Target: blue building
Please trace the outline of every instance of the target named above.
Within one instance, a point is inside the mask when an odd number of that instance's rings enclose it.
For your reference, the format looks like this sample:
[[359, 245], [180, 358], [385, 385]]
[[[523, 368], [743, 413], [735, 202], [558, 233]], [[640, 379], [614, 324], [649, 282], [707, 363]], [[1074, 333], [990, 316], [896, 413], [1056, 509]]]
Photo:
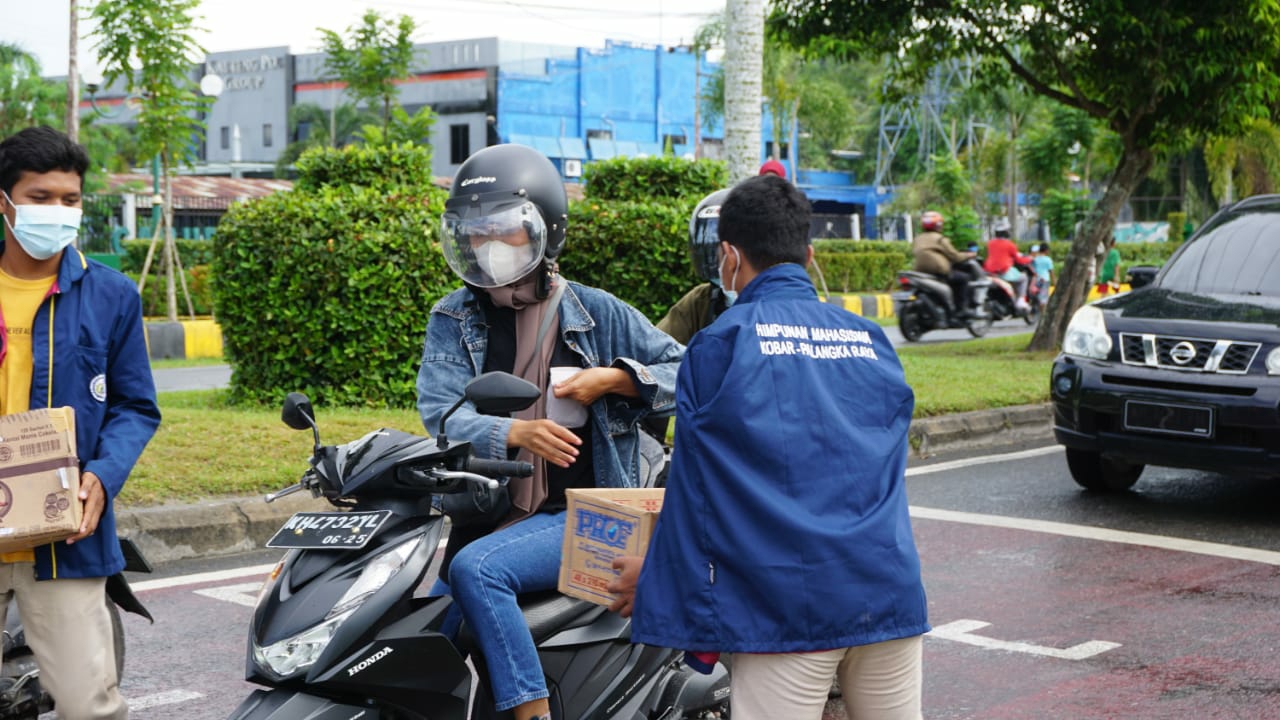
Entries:
[[[410, 114], [427, 105], [438, 115], [432, 131], [433, 174], [451, 178], [460, 163], [477, 149], [501, 142], [516, 142], [536, 147], [555, 162], [568, 183], [580, 179], [584, 164], [603, 159], [661, 154], [668, 150], [681, 157], [723, 157], [723, 126], [700, 117], [697, 100], [701, 83], [715, 68], [687, 48], [670, 48], [610, 42], [601, 50], [526, 43], [487, 38], [417, 44], [410, 77], [399, 83], [399, 101]], [[328, 111], [351, 101], [343, 84], [327, 77], [323, 53], [291, 54], [284, 47], [212, 53], [191, 71], [194, 80], [217, 74], [224, 88], [205, 113], [206, 132], [197, 151], [204, 174], [269, 175], [284, 147], [310, 132], [328, 132], [327, 127], [288, 127], [290, 108], [306, 102]], [[797, 173], [784, 153], [790, 175], [815, 203], [815, 236], [872, 237], [877, 206], [888, 198], [840, 173]], [[122, 93], [108, 88], [97, 93], [97, 104], [122, 104]], [[772, 148], [768, 114], [760, 146], [762, 161]], [[108, 121], [133, 123], [133, 112], [123, 112]], [[783, 149], [795, 147], [795, 137]]]

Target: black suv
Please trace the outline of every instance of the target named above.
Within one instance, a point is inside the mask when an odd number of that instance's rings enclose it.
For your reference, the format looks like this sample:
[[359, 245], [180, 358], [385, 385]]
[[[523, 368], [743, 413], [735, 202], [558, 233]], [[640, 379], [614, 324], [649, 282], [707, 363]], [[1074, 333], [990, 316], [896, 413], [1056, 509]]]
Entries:
[[1055, 437], [1065, 448], [1072, 477], [1083, 487], [1096, 490], [1124, 490], [1134, 485], [1146, 464], [1201, 469], [1229, 473], [1280, 477], [1280, 194], [1249, 198], [1218, 212], [1173, 255], [1148, 286], [1084, 306], [1073, 316], [1051, 376]]

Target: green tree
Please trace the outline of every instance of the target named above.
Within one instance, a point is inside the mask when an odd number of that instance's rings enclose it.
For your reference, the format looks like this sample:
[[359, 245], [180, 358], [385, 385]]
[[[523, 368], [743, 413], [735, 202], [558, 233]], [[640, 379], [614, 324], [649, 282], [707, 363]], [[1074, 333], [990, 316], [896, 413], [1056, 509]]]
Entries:
[[1085, 3], [1038, 0], [1010, 3], [1000, 0], [776, 0], [771, 30], [817, 54], [857, 54], [871, 52], [893, 58], [895, 74], [919, 78], [943, 58], [977, 57], [979, 74], [996, 82], [1016, 77], [1028, 90], [1101, 120], [1121, 139], [1123, 151], [1102, 196], [1070, 250], [1047, 311], [1031, 342], [1033, 350], [1058, 347], [1072, 313], [1084, 302], [1090, 280], [1086, 268], [1097, 244], [1111, 234], [1118, 212], [1161, 154], [1185, 144], [1191, 136], [1236, 135], [1251, 118], [1267, 117], [1280, 92], [1280, 9], [1273, 0], [1169, 0], [1159, 3]]
[[14, 44], [0, 43], [0, 137], [7, 137], [22, 129], [35, 126], [61, 127], [63, 122], [62, 113], [65, 101], [65, 87], [60, 83], [51, 82], [41, 77], [41, 68], [35, 57], [22, 48]]
[[363, 16], [360, 25], [348, 27], [346, 40], [335, 31], [320, 28], [323, 49], [326, 54], [325, 67], [335, 77], [346, 84], [348, 93], [356, 103], [371, 107], [381, 107], [382, 129], [386, 134], [392, 121], [392, 106], [398, 96], [398, 89], [394, 81], [409, 77], [411, 64], [414, 58], [412, 35], [416, 28], [414, 19], [404, 14], [397, 20], [386, 18], [371, 8]]
[[1224, 204], [1249, 195], [1276, 192], [1280, 185], [1280, 129], [1268, 119], [1256, 119], [1247, 124], [1243, 132], [1234, 137], [1215, 137], [1206, 142], [1204, 153], [1210, 176], [1210, 183], [1215, 199]]
[[[138, 114], [137, 133], [140, 152], [147, 157], [159, 156], [164, 174], [164, 242], [163, 259], [167, 284], [168, 316], [171, 321], [177, 320], [175, 275], [182, 280], [189, 311], [194, 312], [180, 272], [180, 263], [172, 229], [172, 175], [174, 163], [189, 163], [195, 159], [195, 141], [205, 130], [199, 111], [208, 105], [209, 99], [199, 96], [189, 68], [204, 49], [194, 40], [195, 27], [193, 13], [200, 0], [130, 0], [126, 2], [98, 2], [90, 14], [96, 22], [98, 60], [103, 69], [104, 84], [118, 83], [129, 93], [143, 97]], [[144, 284], [151, 256], [150, 251], [140, 284]], [[158, 227], [152, 250], [162, 231]]]
[[437, 118], [431, 107], [424, 106], [411, 116], [402, 106], [397, 104], [392, 110], [389, 124], [383, 127], [371, 124], [363, 126], [358, 134], [366, 145], [391, 145], [408, 143], [426, 147], [430, 147], [430, 132]]
[[349, 103], [340, 104], [328, 110], [312, 103], [299, 103], [290, 108], [288, 119], [291, 137], [295, 138], [281, 153], [276, 163], [275, 173], [277, 177], [283, 177], [290, 166], [294, 164], [303, 153], [312, 148], [323, 147], [343, 148], [353, 141], [362, 127], [376, 121], [376, 116]]

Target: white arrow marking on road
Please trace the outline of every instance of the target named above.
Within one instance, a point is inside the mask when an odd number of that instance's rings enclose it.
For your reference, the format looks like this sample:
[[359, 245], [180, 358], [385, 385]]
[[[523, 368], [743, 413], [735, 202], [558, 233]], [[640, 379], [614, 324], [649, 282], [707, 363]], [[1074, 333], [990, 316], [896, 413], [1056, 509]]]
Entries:
[[160, 706], [180, 703], [203, 698], [203, 693], [185, 690], [173, 690], [130, 699], [128, 701], [128, 705], [131, 712]]
[[1082, 660], [1119, 647], [1120, 643], [1092, 640], [1063, 649], [1018, 642], [1001, 640], [970, 634], [975, 630], [990, 626], [990, 623], [976, 620], [962, 619], [934, 628], [928, 635], [985, 648], [1030, 654], [1068, 660]]
[[[173, 690], [139, 697], [127, 699], [128, 707], [131, 713], [160, 706], [187, 702], [205, 697], [202, 693], [185, 690]], [[51, 711], [40, 715], [38, 720], [56, 720], [58, 714]]]
[[263, 582], [252, 582], [233, 585], [201, 589], [192, 591], [196, 594], [219, 600], [240, 604], [249, 607], [256, 607], [258, 594], [262, 587]]

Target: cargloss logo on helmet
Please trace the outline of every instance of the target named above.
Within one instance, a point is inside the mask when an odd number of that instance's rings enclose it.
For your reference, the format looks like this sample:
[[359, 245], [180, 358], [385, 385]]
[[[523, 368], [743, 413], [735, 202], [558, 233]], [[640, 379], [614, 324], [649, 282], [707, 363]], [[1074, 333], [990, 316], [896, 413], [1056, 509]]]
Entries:
[[460, 187], [466, 187], [474, 184], [485, 183], [493, 183], [497, 181], [496, 177], [486, 176], [478, 176], [476, 177], [468, 178], [460, 182]]

